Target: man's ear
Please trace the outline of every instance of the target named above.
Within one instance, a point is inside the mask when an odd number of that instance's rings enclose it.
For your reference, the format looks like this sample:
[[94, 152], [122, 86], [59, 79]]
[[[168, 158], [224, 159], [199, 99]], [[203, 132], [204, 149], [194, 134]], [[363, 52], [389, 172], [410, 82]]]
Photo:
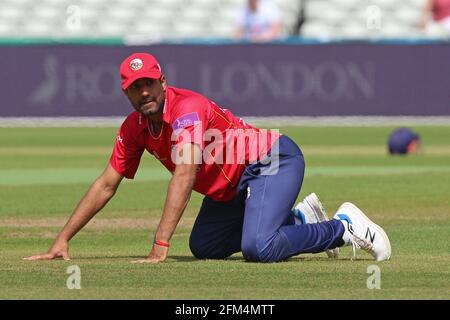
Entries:
[[161, 75], [160, 80], [160, 82], [164, 90], [166, 90], [167, 86], [167, 83], [165, 75]]

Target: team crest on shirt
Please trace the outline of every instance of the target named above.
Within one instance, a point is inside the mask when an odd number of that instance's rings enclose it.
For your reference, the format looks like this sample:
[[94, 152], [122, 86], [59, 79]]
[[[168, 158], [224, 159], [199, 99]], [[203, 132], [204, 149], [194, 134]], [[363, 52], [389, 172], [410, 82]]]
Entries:
[[132, 60], [129, 65], [132, 70], [135, 71], [136, 71], [142, 68], [143, 67], [143, 63], [141, 59], [137, 58], [136, 58]]
[[189, 126], [194, 125], [195, 123], [200, 121], [199, 117], [197, 112], [193, 112], [184, 115], [176, 119], [172, 125], [174, 131], [180, 129], [185, 128]]

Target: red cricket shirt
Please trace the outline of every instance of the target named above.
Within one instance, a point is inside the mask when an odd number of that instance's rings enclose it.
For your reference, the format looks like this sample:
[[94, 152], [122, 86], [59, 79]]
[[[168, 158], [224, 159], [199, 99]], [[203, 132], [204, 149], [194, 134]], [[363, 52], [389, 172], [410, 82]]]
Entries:
[[435, 21], [439, 21], [444, 19], [448, 17], [450, 17], [450, 0], [435, 0], [433, 3], [433, 9], [432, 7], [433, 12], [433, 16]]
[[239, 181], [246, 165], [262, 159], [279, 137], [278, 133], [252, 127], [241, 119], [236, 117], [229, 111], [218, 107], [214, 102], [199, 94], [188, 90], [168, 87], [166, 91], [166, 98], [163, 111], [163, 126], [157, 137], [153, 132], [150, 121], [136, 112], [131, 113], [120, 127], [110, 160], [111, 166], [120, 174], [129, 179], [133, 179], [138, 168], [142, 154], [146, 150], [157, 158], [172, 174], [176, 168], [172, 157], [173, 148], [176, 150], [185, 143], [194, 143], [200, 146], [204, 157], [199, 167], [194, 186], [194, 190], [217, 201], [228, 201], [235, 197]]

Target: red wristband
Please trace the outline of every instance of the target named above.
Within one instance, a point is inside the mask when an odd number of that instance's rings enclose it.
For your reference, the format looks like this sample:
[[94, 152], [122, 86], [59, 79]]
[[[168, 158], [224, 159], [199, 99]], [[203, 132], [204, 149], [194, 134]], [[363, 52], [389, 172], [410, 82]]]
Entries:
[[154, 244], [159, 245], [157, 246], [170, 247], [170, 244], [165, 242], [159, 241], [155, 239], [154, 242]]

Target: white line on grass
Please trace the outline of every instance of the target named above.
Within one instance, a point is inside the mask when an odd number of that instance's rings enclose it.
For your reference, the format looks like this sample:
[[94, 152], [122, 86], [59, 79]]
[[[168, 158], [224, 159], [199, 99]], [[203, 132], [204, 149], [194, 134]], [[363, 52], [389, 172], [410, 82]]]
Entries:
[[[61, 184], [92, 183], [96, 177], [101, 174], [102, 169], [79, 169], [26, 169], [20, 170], [16, 169], [10, 170], [0, 170], [0, 186], [23, 185], [38, 185]], [[450, 166], [351, 166], [314, 166], [306, 168], [306, 176], [367, 176], [416, 174], [433, 173], [450, 173]], [[137, 182], [170, 180], [171, 174], [163, 168], [143, 168], [138, 171], [135, 179]]]

